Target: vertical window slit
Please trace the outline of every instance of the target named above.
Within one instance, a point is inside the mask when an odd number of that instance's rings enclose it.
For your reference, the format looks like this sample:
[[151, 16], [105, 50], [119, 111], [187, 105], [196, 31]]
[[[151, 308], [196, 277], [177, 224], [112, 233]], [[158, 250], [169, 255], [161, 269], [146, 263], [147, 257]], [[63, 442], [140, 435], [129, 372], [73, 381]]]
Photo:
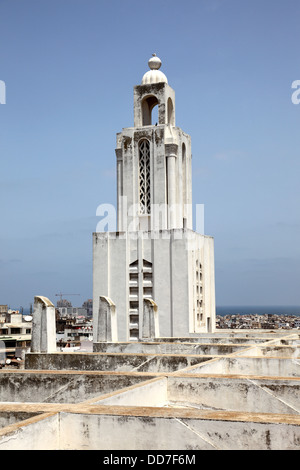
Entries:
[[150, 214], [151, 210], [150, 185], [150, 144], [148, 140], [144, 139], [139, 143], [139, 187], [140, 209], [140, 214], [145, 215]]

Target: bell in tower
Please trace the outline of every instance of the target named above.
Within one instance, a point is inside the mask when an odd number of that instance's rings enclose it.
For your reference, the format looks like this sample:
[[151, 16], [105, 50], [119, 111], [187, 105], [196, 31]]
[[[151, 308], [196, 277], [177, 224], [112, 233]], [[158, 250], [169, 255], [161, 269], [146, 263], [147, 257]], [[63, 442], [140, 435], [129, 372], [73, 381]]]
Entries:
[[[115, 306], [115, 320], [118, 341], [136, 341], [142, 339], [144, 300], [149, 299], [157, 305], [160, 337], [187, 337], [191, 334], [214, 331], [215, 323], [214, 243], [213, 238], [193, 232], [192, 209], [192, 170], [191, 137], [175, 125], [175, 92], [169, 85], [166, 75], [162, 72], [160, 59], [154, 54], [148, 62], [149, 70], [143, 75], [141, 84], [134, 87], [134, 126], [125, 128], [117, 136], [116, 154], [117, 164], [117, 232], [93, 233], [93, 303], [94, 331], [98, 331], [103, 320], [99, 311], [99, 300], [101, 296], [111, 299]], [[153, 122], [153, 113], [157, 106], [157, 122]]]

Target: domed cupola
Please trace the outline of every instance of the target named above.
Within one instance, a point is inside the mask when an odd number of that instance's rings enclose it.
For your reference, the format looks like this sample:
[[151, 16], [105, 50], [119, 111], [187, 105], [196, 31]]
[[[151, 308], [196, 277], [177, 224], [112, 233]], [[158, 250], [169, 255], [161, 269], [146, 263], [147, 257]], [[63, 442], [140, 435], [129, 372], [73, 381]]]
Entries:
[[149, 59], [148, 64], [150, 70], [144, 74], [141, 84], [144, 85], [148, 84], [161, 83], [169, 83], [165, 74], [159, 70], [162, 64], [161, 60], [157, 57], [155, 53], [151, 55], [153, 57]]

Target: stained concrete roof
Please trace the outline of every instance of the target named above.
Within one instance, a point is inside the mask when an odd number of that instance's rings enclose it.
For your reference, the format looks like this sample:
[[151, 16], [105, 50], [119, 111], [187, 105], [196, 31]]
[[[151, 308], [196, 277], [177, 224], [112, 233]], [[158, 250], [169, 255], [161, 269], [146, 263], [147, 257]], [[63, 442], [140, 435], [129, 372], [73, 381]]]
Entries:
[[[109, 343], [94, 345], [103, 352], [82, 353], [27, 354], [24, 370], [0, 370], [1, 401], [0, 406], [0, 449], [25, 447], [73, 449], [90, 448], [175, 449], [298, 449], [300, 444], [300, 414], [299, 395], [300, 389], [299, 330], [274, 332], [250, 330], [244, 333], [223, 330], [213, 335], [199, 335], [198, 337], [172, 340], [159, 338], [156, 342], [140, 343]], [[202, 354], [215, 348], [215, 354]], [[105, 366], [105, 370], [99, 370], [99, 366]]]

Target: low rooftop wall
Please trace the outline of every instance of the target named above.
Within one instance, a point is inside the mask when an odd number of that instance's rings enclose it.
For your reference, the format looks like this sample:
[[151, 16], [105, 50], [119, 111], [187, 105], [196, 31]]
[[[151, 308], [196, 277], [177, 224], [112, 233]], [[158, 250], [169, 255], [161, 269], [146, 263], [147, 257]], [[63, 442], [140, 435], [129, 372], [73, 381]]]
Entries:
[[213, 359], [204, 364], [194, 366], [187, 369], [186, 372], [190, 374], [204, 374], [208, 373], [213, 374], [252, 375], [280, 377], [300, 377], [300, 364], [299, 360], [288, 358], [279, 357], [237, 356], [230, 357], [221, 357], [217, 359]]
[[160, 354], [152, 355], [148, 354], [98, 353], [82, 353], [73, 352], [69, 353], [52, 353], [48, 354], [38, 353], [30, 353], [25, 356], [25, 369], [52, 370], [93, 370], [104, 371], [108, 370], [117, 371], [135, 371], [155, 373], [158, 372], [173, 372], [211, 359], [211, 356], [191, 355], [174, 355]]
[[234, 411], [252, 413], [265, 413], [292, 414], [298, 415], [300, 411], [299, 397], [300, 387], [300, 379], [284, 379], [251, 377], [253, 378], [225, 376], [178, 376], [169, 375], [165, 378], [159, 378], [136, 385], [123, 390], [110, 393], [96, 401], [101, 405], [118, 406], [171, 406], [176, 407], [180, 406], [190, 408]]
[[276, 416], [267, 414], [262, 415], [211, 411], [156, 408], [108, 407], [96, 406], [92, 407], [73, 405], [74, 410], [53, 412], [48, 412], [25, 421], [21, 424], [14, 424], [0, 431], [0, 450], [10, 449], [47, 450], [102, 450], [181, 450], [261, 450], [290, 450], [298, 448], [300, 441], [300, 418], [288, 415], [279, 421]]
[[140, 373], [124, 373], [120, 374], [113, 372], [103, 372], [67, 371], [63, 372], [53, 371], [11, 371], [0, 370], [0, 396], [1, 402], [12, 402], [35, 403], [41, 402], [56, 403], [78, 403], [117, 390], [151, 379], [156, 376]]
[[201, 355], [224, 355], [234, 353], [241, 350], [248, 345], [231, 344], [205, 343], [198, 344], [194, 343], [176, 342], [118, 342], [116, 343], [102, 342], [100, 343], [94, 343], [93, 348], [94, 352], [111, 353], [158, 354]]
[[12, 413], [8, 411], [0, 411], [0, 428], [6, 427], [19, 422], [19, 421], [23, 421], [40, 414], [41, 413], [31, 412], [21, 411]]

